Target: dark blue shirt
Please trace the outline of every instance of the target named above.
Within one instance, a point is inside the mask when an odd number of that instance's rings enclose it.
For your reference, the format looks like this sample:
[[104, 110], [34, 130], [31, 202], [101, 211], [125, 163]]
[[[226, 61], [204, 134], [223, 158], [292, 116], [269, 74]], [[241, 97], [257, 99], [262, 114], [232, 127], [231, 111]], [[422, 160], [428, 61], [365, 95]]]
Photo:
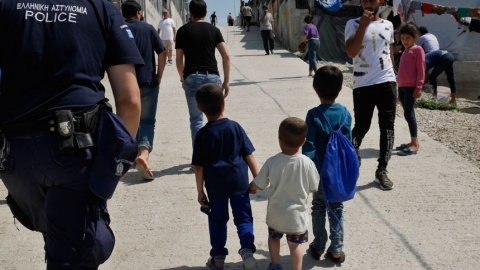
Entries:
[[[331, 131], [324, 117], [319, 113], [317, 108], [313, 108], [308, 111], [306, 118], [306, 122], [308, 127], [308, 130], [305, 143], [302, 149], [302, 153], [314, 161], [319, 171], [322, 168], [323, 162]], [[345, 107], [340, 104], [337, 103], [333, 104], [321, 104], [319, 107], [327, 118], [333, 129], [337, 130], [343, 122], [345, 118]], [[348, 114], [346, 122], [341, 131], [346, 138], [351, 141], [352, 137], [351, 128], [351, 122], [352, 118], [349, 112]], [[320, 159], [318, 163], [316, 161], [316, 156], [315, 151], [318, 151], [319, 159]]]
[[238, 123], [227, 118], [225, 118], [215, 121], [209, 122], [202, 128], [198, 132], [195, 139], [193, 152], [192, 165], [202, 166], [204, 170], [205, 187], [210, 198], [227, 197], [233, 195], [247, 194], [249, 188], [248, 171], [248, 166], [244, 159], [248, 155], [252, 154], [255, 149], [243, 129]]
[[156, 70], [156, 65], [154, 52], [159, 54], [166, 50], [156, 30], [152, 25], [134, 19], [130, 19], [125, 21], [133, 34], [137, 46], [145, 62], [145, 66], [136, 66], [136, 76], [140, 88], [151, 88], [158, 87], [159, 83]]
[[0, 100], [0, 124], [37, 120], [51, 116], [53, 111], [63, 108], [69, 108], [76, 112], [85, 110], [104, 98], [104, 86], [100, 83], [107, 67], [122, 64], [143, 64], [144, 62], [134, 42], [132, 34], [119, 11], [113, 4], [103, 0], [80, 1], [76, 0], [26, 0], [18, 1], [0, 0], [0, 66], [2, 73]]

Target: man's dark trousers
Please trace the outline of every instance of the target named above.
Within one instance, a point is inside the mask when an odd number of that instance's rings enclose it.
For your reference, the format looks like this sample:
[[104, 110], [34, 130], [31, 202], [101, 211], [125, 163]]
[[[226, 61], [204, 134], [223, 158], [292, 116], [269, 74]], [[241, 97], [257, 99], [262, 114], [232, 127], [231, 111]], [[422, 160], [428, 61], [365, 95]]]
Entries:
[[271, 30], [261, 30], [261, 34], [263, 42], [264, 47], [266, 54], [270, 54], [270, 51], [273, 51], [274, 47], [273, 31]]
[[375, 107], [377, 107], [378, 113], [378, 118], [380, 130], [380, 142], [379, 167], [386, 168], [389, 160], [391, 156], [394, 142], [394, 125], [396, 113], [397, 90], [397, 86], [395, 82], [387, 82], [379, 84], [357, 88], [353, 89], [354, 112], [355, 126], [352, 131], [352, 144], [356, 147], [360, 146], [364, 137], [369, 130]]
[[[36, 136], [10, 140], [11, 151], [7, 161], [3, 163], [4, 170], [0, 171], [0, 176], [16, 206], [26, 215], [28, 221], [35, 231], [40, 231], [44, 235], [48, 270], [58, 269], [83, 270], [97, 269], [99, 264], [106, 260], [113, 250], [114, 236], [107, 224], [94, 220], [98, 214], [103, 220], [106, 216], [106, 202], [92, 195], [87, 182], [93, 161], [91, 149], [78, 150], [74, 153], [68, 155], [60, 154], [56, 149], [55, 135], [40, 135]], [[97, 250], [98, 245], [105, 245], [110, 250]], [[92, 248], [94, 242], [96, 246]]]

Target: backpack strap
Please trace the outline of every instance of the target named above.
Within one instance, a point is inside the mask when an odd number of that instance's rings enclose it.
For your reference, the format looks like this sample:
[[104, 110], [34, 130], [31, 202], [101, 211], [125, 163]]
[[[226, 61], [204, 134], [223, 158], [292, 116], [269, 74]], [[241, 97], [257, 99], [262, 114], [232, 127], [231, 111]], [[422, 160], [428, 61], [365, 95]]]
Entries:
[[336, 131], [340, 131], [341, 129], [345, 124], [347, 120], [348, 116], [348, 111], [346, 107], [344, 105], [345, 111], [345, 117], [342, 124], [340, 126], [337, 130], [334, 130], [331, 125], [330, 123], [323, 112], [321, 110], [318, 105], [317, 109], [323, 117], [328, 125], [328, 126], [332, 132]]

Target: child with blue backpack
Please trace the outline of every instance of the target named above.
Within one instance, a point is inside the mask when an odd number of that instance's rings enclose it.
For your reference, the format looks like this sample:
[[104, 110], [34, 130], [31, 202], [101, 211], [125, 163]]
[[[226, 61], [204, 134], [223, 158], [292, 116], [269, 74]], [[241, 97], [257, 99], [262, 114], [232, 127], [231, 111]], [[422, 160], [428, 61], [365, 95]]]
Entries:
[[[307, 114], [306, 118], [306, 122], [308, 126], [308, 132], [306, 138], [306, 143], [303, 145], [302, 152], [314, 161], [317, 166], [318, 171], [321, 172], [330, 136], [332, 132], [331, 128], [335, 130], [339, 129], [346, 138], [351, 141], [351, 121], [352, 117], [345, 107], [335, 102], [338, 95], [342, 88], [343, 80], [343, 74], [339, 69], [333, 66], [324, 66], [315, 73], [313, 83], [313, 87], [319, 97], [321, 102], [320, 106], [310, 109]], [[319, 184], [318, 191], [313, 194], [312, 209], [312, 220], [314, 240], [310, 245], [308, 251], [315, 260], [319, 260], [322, 254], [326, 251], [325, 257], [336, 263], [341, 263], [345, 261], [345, 254], [343, 251], [343, 209], [344, 207], [342, 202], [329, 202], [331, 211], [328, 212], [330, 224], [330, 238], [331, 242], [327, 251], [326, 248], [327, 239], [326, 222], [327, 206], [322, 189], [322, 184]], [[325, 181], [322, 174], [320, 182]]]

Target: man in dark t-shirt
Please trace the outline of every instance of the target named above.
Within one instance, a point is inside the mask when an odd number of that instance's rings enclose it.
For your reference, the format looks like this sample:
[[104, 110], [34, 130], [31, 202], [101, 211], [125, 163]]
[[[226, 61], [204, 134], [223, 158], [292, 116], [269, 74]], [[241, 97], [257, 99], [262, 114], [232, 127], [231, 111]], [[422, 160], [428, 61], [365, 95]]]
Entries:
[[218, 21], [217, 17], [215, 13], [214, 11], [210, 18], [211, 24], [214, 26], [216, 26], [216, 24]]
[[[197, 88], [206, 83], [215, 83], [221, 85], [225, 98], [229, 92], [230, 57], [222, 35], [219, 29], [205, 22], [205, 18], [207, 10], [206, 3], [202, 0], [192, 0], [189, 5], [192, 22], [185, 25], [180, 28], [177, 33], [176, 47], [176, 60], [178, 72], [185, 92], [190, 116], [190, 123], [192, 146], [198, 131], [203, 125], [203, 114], [198, 110], [195, 98], [195, 92]], [[215, 56], [215, 49], [218, 49], [222, 58], [224, 76], [223, 85], [220, 79], [217, 63]]]
[[[140, 123], [137, 135], [138, 146], [139, 150], [136, 162], [136, 168], [144, 180], [154, 180], [153, 174], [149, 166], [149, 154], [153, 148], [153, 143], [159, 90], [159, 86], [166, 63], [166, 50], [155, 28], [151, 25], [140, 21], [141, 13], [141, 5], [135, 1], [127, 1], [122, 4], [122, 13], [128, 26], [132, 32], [137, 46], [145, 61], [145, 65], [136, 67], [137, 80], [140, 88], [142, 112], [140, 118]], [[155, 67], [156, 66], [154, 53], [158, 54], [158, 72], [156, 72]]]
[[[0, 0], [0, 37], [0, 67], [2, 74], [0, 100], [0, 177], [8, 191], [7, 203], [16, 219], [28, 229], [42, 233], [45, 245], [47, 269], [97, 269], [112, 253], [115, 240], [109, 226], [110, 219], [106, 207], [106, 200], [112, 195], [118, 181], [134, 160], [136, 147], [135, 143], [101, 144], [94, 137], [106, 134], [112, 127], [103, 115], [115, 116], [106, 109], [100, 109], [102, 117], [96, 126], [85, 121], [97, 119], [84, 114], [100, 116], [94, 108], [98, 108], [105, 97], [105, 89], [101, 82], [106, 70], [115, 98], [116, 112], [126, 126], [116, 125], [115, 133], [134, 136], [137, 132], [140, 114], [140, 97], [135, 75], [135, 64], [143, 65], [144, 61], [134, 43], [132, 34], [119, 11], [113, 4], [103, 0], [78, 1], [74, 0], [26, 0], [18, 1]], [[118, 150], [122, 152], [128, 144], [133, 150], [133, 159], [125, 160], [121, 156], [100, 162], [107, 152]], [[2, 266], [11, 269], [13, 258], [3, 257]], [[114, 183], [113, 190], [109, 189], [107, 195], [104, 188], [107, 183]], [[96, 167], [100, 163], [107, 174]], [[6, 140], [10, 146], [4, 148]], [[112, 173], [110, 164], [114, 164]], [[103, 181], [95, 182], [99, 177]]]

